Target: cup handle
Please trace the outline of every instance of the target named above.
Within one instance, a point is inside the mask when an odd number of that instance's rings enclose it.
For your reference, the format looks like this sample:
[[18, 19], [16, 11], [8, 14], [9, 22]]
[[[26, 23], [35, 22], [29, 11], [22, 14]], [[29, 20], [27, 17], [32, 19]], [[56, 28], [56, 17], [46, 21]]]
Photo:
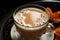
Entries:
[[48, 23], [48, 24], [47, 28], [51, 31], [55, 31], [53, 30], [55, 29], [53, 24], [52, 23]]
[[53, 31], [54, 29], [54, 25], [52, 23], [48, 23], [47, 29], [44, 35], [41, 36], [41, 40], [53, 40], [54, 39], [54, 35]]

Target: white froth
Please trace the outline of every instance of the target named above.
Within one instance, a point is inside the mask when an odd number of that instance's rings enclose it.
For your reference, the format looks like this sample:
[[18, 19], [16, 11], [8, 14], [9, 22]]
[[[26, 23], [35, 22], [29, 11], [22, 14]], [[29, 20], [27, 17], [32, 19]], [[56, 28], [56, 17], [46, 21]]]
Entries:
[[24, 27], [16, 23], [15, 23], [17, 26], [25, 30], [38, 30], [44, 27], [46, 27], [47, 23], [45, 25], [32, 28], [33, 27], [28, 28], [30, 27]]
[[25, 13], [27, 14], [31, 11], [29, 10], [28, 10], [27, 8], [20, 11], [23, 13], [24, 14]]
[[36, 23], [36, 20], [41, 17], [40, 16], [41, 13], [35, 11], [31, 11], [30, 15], [33, 22]]
[[[48, 19], [47, 17], [48, 17], [46, 13], [43, 11], [44, 12], [33, 11], [29, 10], [30, 8], [28, 9], [29, 8], [25, 9], [24, 9], [19, 12], [17, 12], [17, 13], [14, 17], [14, 18], [19, 24], [26, 26], [32, 27], [32, 25], [28, 24], [27, 24], [23, 21], [27, 18], [26, 17], [22, 15], [25, 13], [27, 14], [30, 13], [31, 20], [33, 21], [34, 24], [35, 22], [35, 26], [41, 25], [45, 23]], [[39, 21], [37, 23], [36, 20], [39, 19]], [[32, 8], [30, 9], [32, 9], [35, 10]], [[42, 11], [41, 9], [40, 11]], [[22, 21], [22, 24], [21, 23]]]

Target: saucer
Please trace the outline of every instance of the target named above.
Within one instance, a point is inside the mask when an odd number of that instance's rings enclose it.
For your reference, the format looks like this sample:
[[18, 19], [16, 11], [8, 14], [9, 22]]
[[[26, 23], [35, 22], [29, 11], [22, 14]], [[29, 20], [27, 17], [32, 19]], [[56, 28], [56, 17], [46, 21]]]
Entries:
[[[54, 33], [50, 31], [47, 30], [51, 30], [47, 28], [46, 33], [45, 31], [45, 35], [44, 33], [40, 38], [40, 40], [54, 40]], [[16, 28], [14, 24], [11, 29], [10, 35], [11, 35], [12, 40], [20, 40], [21, 38], [20, 34], [16, 31]]]
[[14, 24], [11, 29], [10, 33], [12, 40], [20, 40], [20, 35], [16, 30], [16, 28]]

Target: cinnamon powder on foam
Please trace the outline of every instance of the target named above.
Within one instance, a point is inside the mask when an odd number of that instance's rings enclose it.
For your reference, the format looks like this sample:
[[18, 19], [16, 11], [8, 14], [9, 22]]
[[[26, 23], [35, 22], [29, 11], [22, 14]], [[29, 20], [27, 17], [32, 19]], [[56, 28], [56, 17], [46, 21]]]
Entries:
[[[33, 18], [31, 18], [35, 13], [33, 12], [33, 14], [31, 12], [25, 13], [22, 14], [22, 16], [24, 16], [26, 18], [23, 20], [26, 25], [28, 24], [31, 25], [33, 28], [35, 25], [39, 25], [40, 23], [39, 22], [41, 21], [40, 17], [37, 17], [36, 20], [34, 19], [34, 20], [32, 20]], [[35, 12], [37, 12], [38, 15], [40, 14], [41, 17], [41, 13], [39, 11], [35, 11]], [[35, 15], [36, 17], [37, 15]], [[34, 10], [31, 10], [34, 11]], [[32, 15], [32, 16], [31, 15]], [[34, 21], [35, 20], [35, 21]], [[38, 24], [37, 24], [38, 23]]]
[[[34, 23], [33, 20], [31, 18], [31, 13], [30, 15], [31, 12], [27, 13], [24, 13], [23, 16], [25, 16], [25, 21], [24, 19], [25, 24], [28, 24], [32, 26], [33, 28], [36, 24], [35, 22], [37, 22], [38, 23], [40, 19], [40, 17], [39, 19], [38, 17]], [[34, 12], [33, 14], [35, 14]], [[37, 14], [39, 14], [38, 12]], [[38, 25], [39, 24], [37, 24], [37, 25]]]
[[26, 17], [27, 18], [23, 21], [27, 24], [29, 24], [33, 26], [34, 28], [35, 24], [35, 22], [34, 24], [31, 18], [29, 12], [28, 14], [24, 14], [22, 15]]

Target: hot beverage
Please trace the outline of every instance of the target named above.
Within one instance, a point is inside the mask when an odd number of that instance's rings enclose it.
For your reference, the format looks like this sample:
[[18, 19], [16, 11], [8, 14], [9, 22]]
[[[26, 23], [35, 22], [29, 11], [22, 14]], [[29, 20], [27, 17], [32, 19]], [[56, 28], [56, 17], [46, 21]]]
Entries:
[[29, 7], [31, 8], [24, 8], [16, 12], [16, 14], [13, 14], [14, 19], [17, 30], [20, 34], [23, 39], [26, 40], [39, 40], [39, 37], [46, 31], [47, 23], [47, 22], [49, 18], [48, 14], [44, 11], [40, 9], [36, 8]]

